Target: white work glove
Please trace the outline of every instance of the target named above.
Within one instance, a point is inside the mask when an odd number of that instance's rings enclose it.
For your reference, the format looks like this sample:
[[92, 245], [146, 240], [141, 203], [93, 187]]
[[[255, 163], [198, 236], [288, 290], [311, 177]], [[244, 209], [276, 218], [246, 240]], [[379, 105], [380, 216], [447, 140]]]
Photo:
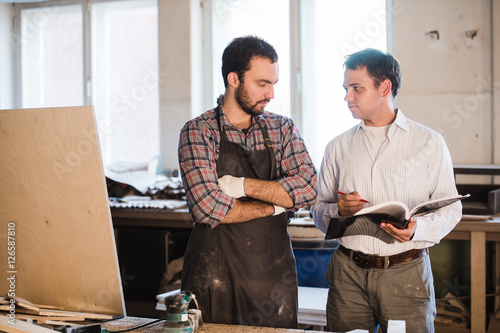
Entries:
[[287, 210], [283, 207], [275, 205], [273, 205], [274, 207], [274, 211], [273, 216], [279, 215]]
[[220, 187], [223, 193], [232, 197], [237, 198], [244, 197], [246, 196], [244, 184], [245, 177], [234, 177], [229, 175], [225, 175], [218, 179]]

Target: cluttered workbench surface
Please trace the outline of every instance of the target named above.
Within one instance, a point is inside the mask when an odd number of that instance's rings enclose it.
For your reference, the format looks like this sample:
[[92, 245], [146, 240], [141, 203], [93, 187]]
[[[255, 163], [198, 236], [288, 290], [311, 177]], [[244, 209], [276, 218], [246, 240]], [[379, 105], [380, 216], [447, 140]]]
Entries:
[[[241, 333], [246, 332], [271, 333], [306, 332], [306, 331], [298, 329], [285, 329], [262, 327], [233, 325], [213, 324], [207, 323], [196, 330], [196, 333]], [[102, 328], [108, 329], [110, 332], [114, 331], [127, 329], [156, 321], [154, 319], [131, 317], [124, 317], [124, 318], [104, 323]], [[153, 333], [163, 332], [163, 326], [164, 320], [130, 332]], [[312, 331], [308, 330], [307, 332], [310, 333], [318, 332], [320, 331]]]

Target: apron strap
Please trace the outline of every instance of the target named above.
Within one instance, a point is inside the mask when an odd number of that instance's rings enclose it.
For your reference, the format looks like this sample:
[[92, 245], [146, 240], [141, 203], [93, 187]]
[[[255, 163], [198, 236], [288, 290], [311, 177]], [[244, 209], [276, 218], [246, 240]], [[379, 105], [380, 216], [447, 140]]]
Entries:
[[[272, 147], [272, 142], [269, 136], [266, 125], [261, 125], [259, 121], [256, 122], [259, 124], [264, 139], [264, 143], [269, 153], [271, 162], [271, 166], [269, 178], [270, 180], [274, 180], [277, 177], [276, 172], [276, 159], [274, 151]], [[227, 140], [227, 137], [221, 125], [220, 118], [220, 106], [222, 103], [222, 95], [217, 100], [218, 104], [215, 110], [218, 124], [221, 135], [221, 140], [223, 139]]]
[[264, 137], [264, 142], [267, 149], [270, 155], [271, 165], [270, 175], [269, 179], [273, 181], [276, 177], [275, 172], [276, 160], [273, 148], [272, 147], [272, 142], [268, 134], [267, 128], [265, 125], [263, 126], [258, 122]]

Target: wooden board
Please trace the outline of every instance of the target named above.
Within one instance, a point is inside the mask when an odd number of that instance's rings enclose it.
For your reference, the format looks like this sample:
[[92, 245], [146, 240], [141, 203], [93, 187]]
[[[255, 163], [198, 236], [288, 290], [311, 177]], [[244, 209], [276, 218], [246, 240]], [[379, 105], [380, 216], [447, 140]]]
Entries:
[[471, 295], [475, 295], [471, 300], [471, 332], [484, 333], [486, 330], [486, 260], [485, 247], [486, 237], [485, 232], [473, 231], [471, 234]]
[[[124, 315], [125, 311], [107, 192], [94, 116], [93, 107], [80, 107], [7, 110], [0, 110], [0, 243], [2, 247], [0, 254], [0, 270], [2, 274], [15, 275], [15, 295], [35, 303], [59, 306], [66, 310], [117, 315]], [[5, 244], [8, 244], [8, 232], [15, 233], [15, 261], [12, 266]], [[0, 282], [0, 295], [8, 293], [12, 285], [9, 280], [2, 278]]]

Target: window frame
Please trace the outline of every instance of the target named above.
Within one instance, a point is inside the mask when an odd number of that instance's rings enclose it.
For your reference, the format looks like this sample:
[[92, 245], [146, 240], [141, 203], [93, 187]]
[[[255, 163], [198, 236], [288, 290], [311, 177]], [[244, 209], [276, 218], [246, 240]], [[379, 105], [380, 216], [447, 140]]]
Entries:
[[92, 105], [93, 98], [92, 93], [92, 66], [91, 62], [92, 56], [92, 52], [91, 35], [92, 31], [91, 26], [91, 6], [96, 3], [115, 2], [121, 2], [127, 0], [48, 0], [50, 1], [26, 3], [14, 3], [14, 32], [16, 36], [14, 44], [15, 74], [15, 83], [18, 93], [15, 98], [15, 102], [18, 107], [22, 107], [23, 96], [22, 85], [22, 63], [21, 59], [22, 53], [22, 23], [21, 16], [22, 10], [38, 8], [48, 8], [58, 6], [69, 6], [80, 5], [82, 8], [82, 35], [83, 63], [83, 90], [82, 92], [84, 105]]
[[[88, 55], [90, 55], [90, 50], [87, 50], [86, 40], [87, 36], [85, 22], [88, 15], [88, 10], [86, 10], [88, 3], [87, 1], [71, 0], [49, 0], [51, 1], [27, 3], [14, 3], [14, 32], [16, 36], [14, 40], [14, 48], [15, 70], [14, 79], [15, 77], [15, 85], [18, 92], [15, 96], [14, 100], [17, 107], [21, 108], [23, 104], [23, 87], [22, 70], [22, 41], [25, 36], [22, 36], [22, 11], [24, 10], [40, 8], [47, 8], [63, 6], [71, 6], [80, 5], [82, 8], [82, 21], [83, 25], [82, 30], [83, 34], [82, 39], [83, 44], [82, 48], [84, 52], [83, 57], [84, 61], [83, 66], [83, 73], [82, 77], [84, 90], [82, 91], [83, 99], [85, 105], [90, 105], [88, 98], [87, 88], [88, 83], [85, 79], [89, 63], [87, 60]], [[112, 2], [117, 0], [108, 0]]]

